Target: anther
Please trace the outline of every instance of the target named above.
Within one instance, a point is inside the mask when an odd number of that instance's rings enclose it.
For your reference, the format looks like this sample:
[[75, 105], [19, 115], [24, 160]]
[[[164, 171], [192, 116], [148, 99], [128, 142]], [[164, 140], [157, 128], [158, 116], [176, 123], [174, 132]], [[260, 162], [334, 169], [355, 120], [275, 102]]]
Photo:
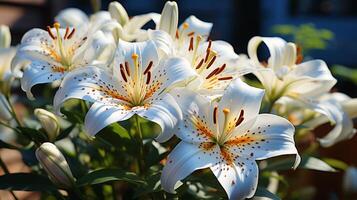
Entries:
[[217, 108], [218, 110], [217, 106], [215, 106], [213, 112], [213, 123], [216, 124], [217, 120]]
[[213, 56], [206, 68], [207, 70], [210, 66], [211, 68], [211, 65], [215, 62], [216, 58], [216, 56]]
[[186, 35], [190, 37], [192, 36], [196, 33], [195, 32], [191, 32]]
[[207, 50], [211, 48], [212, 44], [212, 40], [210, 40], [209, 39], [208, 44]]
[[126, 61], [125, 64], [125, 70], [128, 76], [130, 77], [130, 69]]
[[189, 51], [193, 50], [193, 39], [195, 38], [191, 37], [190, 39], [189, 50], [188, 48]]
[[52, 39], [55, 40], [56, 38], [56, 36], [54, 36], [51, 30], [51, 27], [49, 26], [47, 26], [47, 31]]
[[151, 77], [151, 72], [149, 71], [148, 70], [147, 75], [146, 84], [148, 85], [150, 83]]
[[217, 71], [221, 70], [219, 69], [221, 68], [217, 68], [211, 72], [206, 78], [207, 79], [208, 79], [217, 74]]
[[226, 64], [223, 64], [216, 73], [217, 76], [219, 74], [225, 69], [226, 65]]
[[210, 50], [211, 52], [210, 48], [207, 48], [206, 53], [205, 60], [204, 60], [206, 63], [210, 54]]
[[126, 76], [124, 72], [124, 69], [122, 64], [120, 64], [120, 72], [122, 77], [125, 82], [127, 82], [127, 80]]
[[124, 65], [125, 63], [125, 69], [129, 69], [129, 65], [128, 61], [125, 61]]
[[220, 81], [221, 81], [233, 79], [233, 77], [232, 76], [229, 76], [225, 77], [221, 77], [217, 79]]
[[69, 35], [68, 35], [66, 39], [71, 39], [75, 32], [75, 28], [73, 28]]
[[197, 63], [196, 70], [200, 68], [202, 65], [204, 61], [203, 57], [198, 64]]
[[179, 39], [179, 32], [180, 31], [176, 30], [176, 34], [175, 35], [176, 39]]
[[244, 119], [244, 112], [243, 108], [240, 112], [240, 114], [237, 121], [236, 122], [235, 127], [239, 126], [243, 121]]
[[152, 67], [153, 65], [153, 61], [150, 61], [147, 67], [144, 72], [144, 75], [148, 73]]
[[64, 34], [64, 39], [66, 39], [69, 33], [69, 27], [67, 25], [65, 35]]

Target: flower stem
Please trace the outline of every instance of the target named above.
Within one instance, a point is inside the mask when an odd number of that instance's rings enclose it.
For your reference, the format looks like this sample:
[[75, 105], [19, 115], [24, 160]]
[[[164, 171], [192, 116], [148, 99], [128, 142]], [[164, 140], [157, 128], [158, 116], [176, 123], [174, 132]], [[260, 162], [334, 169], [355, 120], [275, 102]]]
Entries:
[[142, 133], [141, 127], [138, 115], [135, 115], [135, 119], [137, 131], [135, 132], [137, 133], [136, 136], [137, 143], [139, 144], [138, 157], [137, 163], [138, 165], [138, 174], [139, 174], [143, 173], [145, 164], [144, 161], [144, 147]]
[[10, 108], [10, 112], [15, 120], [19, 127], [22, 127], [22, 125], [19, 120], [17, 116], [14, 108], [12, 104], [10, 99], [10, 95], [6, 95], [5, 97], [7, 101]]
[[[5, 163], [0, 156], [0, 165], [3, 170], [5, 174], [10, 174], [10, 173]], [[14, 193], [14, 192], [10, 190], [11, 191], [9, 191], [15, 200], [19, 200], [18, 199]]]

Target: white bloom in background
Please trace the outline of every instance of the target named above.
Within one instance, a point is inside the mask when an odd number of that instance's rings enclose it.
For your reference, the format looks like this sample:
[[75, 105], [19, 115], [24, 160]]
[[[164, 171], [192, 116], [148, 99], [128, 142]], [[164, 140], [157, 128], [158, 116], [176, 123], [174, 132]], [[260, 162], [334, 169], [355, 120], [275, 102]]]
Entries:
[[7, 94], [10, 89], [10, 85], [13, 77], [11, 73], [11, 62], [16, 52], [16, 48], [10, 46], [11, 44], [11, 35], [9, 27], [5, 25], [0, 25], [0, 92], [4, 94]]
[[10, 47], [11, 43], [11, 35], [9, 27], [5, 25], [0, 25], [0, 48], [6, 48]]
[[[29, 98], [33, 98], [31, 91], [32, 86], [42, 83], [48, 83], [62, 79], [70, 70], [90, 64], [94, 64], [98, 65], [107, 63], [109, 59], [101, 56], [107, 54], [108, 49], [111, 50], [115, 48], [115, 45], [111, 39], [105, 36], [103, 32], [99, 31], [92, 31], [91, 29], [61, 28], [59, 23], [54, 23], [54, 28], [47, 27], [47, 31], [35, 28], [27, 32], [23, 37], [17, 53], [19, 55], [27, 58], [31, 63], [25, 68], [21, 82], [22, 89], [26, 92]], [[12, 67], [15, 72], [16, 65]]]
[[357, 168], [352, 166], [350, 168], [349, 166], [345, 172], [343, 179], [343, 185], [342, 183], [343, 189], [343, 191], [348, 194], [357, 194]]
[[55, 21], [59, 23], [63, 26], [66, 27], [66, 26], [73, 27], [78, 27], [84, 24], [88, 24], [89, 23], [89, 19], [87, 15], [82, 10], [75, 8], [67, 8], [62, 10], [61, 10], [55, 18]]
[[40, 122], [42, 126], [42, 128], [46, 131], [49, 141], [51, 142], [55, 141], [55, 140], [58, 135], [60, 131], [60, 127], [59, 122], [56, 116], [52, 113], [46, 110], [42, 109], [35, 109], [34, 112], [35, 115]]
[[206, 41], [214, 24], [201, 21], [194, 16], [191, 16], [177, 29], [178, 21], [178, 10], [176, 2], [166, 2], [165, 6], [162, 12], [160, 23], [158, 29], [160, 30], [149, 31], [149, 37], [155, 41], [160, 51], [160, 57], [171, 56], [179, 56], [185, 58], [191, 63], [191, 67], [195, 70], [198, 76], [194, 81], [188, 83], [187, 87], [202, 94], [209, 95], [218, 95], [222, 94], [224, 89], [235, 77], [243, 75], [251, 71], [240, 68], [239, 63], [240, 58], [234, 51], [233, 47], [229, 43], [222, 41]]
[[178, 102], [183, 112], [183, 120], [179, 123], [176, 135], [182, 140], [169, 155], [165, 166], [162, 173], [161, 180], [162, 187], [167, 191], [173, 193], [177, 182], [185, 178], [195, 170], [201, 169], [209, 167], [225, 190], [230, 199], [240, 199], [249, 198], [253, 196], [256, 190], [258, 181], [258, 167], [255, 161], [269, 158], [275, 156], [290, 154], [296, 155], [296, 161], [295, 166], [299, 165], [300, 158], [294, 144], [294, 126], [285, 119], [276, 115], [268, 114], [259, 114], [260, 105], [264, 94], [263, 90], [249, 86], [237, 78], [228, 87], [219, 102], [211, 102], [206, 98], [197, 94], [182, 90]]
[[147, 30], [141, 28], [149, 22], [153, 20], [156, 25], [159, 20], [160, 16], [160, 14], [154, 13], [150, 13], [133, 16], [130, 19], [126, 11], [122, 5], [118, 2], [114, 1], [109, 4], [109, 6], [108, 10], [112, 18], [116, 20], [120, 25], [116, 33], [119, 39], [126, 41], [131, 41], [138, 40], [142, 41], [147, 39], [148, 38], [147, 34]]
[[[329, 147], [341, 141], [345, 140], [350, 139], [355, 135], [356, 131], [354, 128], [353, 119], [357, 117], [357, 99], [353, 99], [346, 95], [342, 93], [334, 92], [336, 93], [328, 93], [324, 95], [319, 98], [325, 108], [335, 115], [336, 123], [332, 130], [324, 137], [318, 140], [323, 147]], [[310, 122], [305, 124], [313, 128], [328, 122], [329, 120], [326, 116], [320, 115], [313, 118]]]
[[66, 189], [72, 188], [74, 186], [75, 178], [74, 178], [67, 162], [64, 156], [54, 144], [47, 142], [41, 145], [36, 151], [36, 157], [38, 160], [41, 166], [44, 168], [52, 182], [58, 186], [58, 187]]
[[172, 136], [172, 132], [178, 122], [181, 118], [181, 112], [176, 102], [172, 96], [167, 93], [169, 88], [182, 81], [195, 75], [194, 71], [190, 68], [189, 64], [185, 59], [177, 58], [159, 59], [155, 45], [153, 41], [130, 43], [120, 40], [114, 60], [112, 64], [113, 71], [111, 71], [90, 67], [79, 69], [68, 75], [64, 80], [54, 99], [54, 106], [58, 113], [63, 102], [70, 98], [77, 98], [93, 102], [95, 102], [87, 113], [85, 121], [85, 127], [88, 133], [93, 135], [112, 123], [125, 120], [136, 114], [160, 125], [163, 133], [156, 138], [159, 141], [165, 141]]
[[[255, 74], [265, 88], [267, 99], [272, 103], [284, 96], [297, 100], [305, 104], [305, 106], [327, 116], [332, 123], [336, 123], [337, 117], [331, 112], [319, 102], [318, 97], [329, 92], [329, 90], [335, 85], [336, 80], [332, 75], [325, 62], [321, 60], [314, 60], [303, 62], [301, 64], [301, 57], [297, 55], [297, 49], [295, 43], [288, 43], [281, 38], [273, 37], [260, 37], [256, 36], [251, 39], [248, 44], [248, 52], [249, 56], [252, 61], [253, 68], [256, 70]], [[257, 49], [263, 41], [269, 49], [270, 56], [267, 62], [260, 62], [257, 55]]]

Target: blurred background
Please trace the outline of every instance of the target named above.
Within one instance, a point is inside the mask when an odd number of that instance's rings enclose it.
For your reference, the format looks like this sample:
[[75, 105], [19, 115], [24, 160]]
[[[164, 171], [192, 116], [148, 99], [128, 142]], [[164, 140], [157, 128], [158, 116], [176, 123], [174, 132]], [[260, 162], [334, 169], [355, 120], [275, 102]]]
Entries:
[[[237, 53], [246, 53], [247, 44], [250, 38], [257, 35], [266, 36], [279, 36], [299, 44], [303, 49], [304, 53], [311, 57], [325, 60], [339, 81], [334, 90], [346, 93], [352, 97], [357, 97], [357, 1], [353, 0], [253, 0], [246, 1], [239, 0], [179, 0], [179, 9], [180, 21], [193, 14], [202, 20], [214, 23], [211, 38], [227, 41], [233, 45]], [[94, 13], [92, 3], [98, 1], [84, 0], [0, 0], [0, 23], [10, 26], [13, 38], [12, 45], [18, 44], [23, 34], [30, 29], [36, 27], [43, 28], [53, 23], [53, 19], [60, 10], [69, 7], [77, 7], [89, 14]], [[290, 185], [291, 189], [297, 191], [307, 199], [342, 199], [342, 186], [343, 172], [334, 173], [318, 172], [303, 170], [298, 170], [294, 176], [302, 178], [298, 181], [299, 185]], [[349, 165], [357, 166], [357, 158], [356, 154], [357, 136], [353, 139], [328, 148], [319, 148], [321, 157], [331, 157], [342, 160]], [[165, 0], [122, 0], [121, 2], [130, 16], [151, 12], [161, 13]], [[99, 7], [106, 11], [110, 0], [102, 0]], [[154, 25], [149, 23], [149, 27]]]

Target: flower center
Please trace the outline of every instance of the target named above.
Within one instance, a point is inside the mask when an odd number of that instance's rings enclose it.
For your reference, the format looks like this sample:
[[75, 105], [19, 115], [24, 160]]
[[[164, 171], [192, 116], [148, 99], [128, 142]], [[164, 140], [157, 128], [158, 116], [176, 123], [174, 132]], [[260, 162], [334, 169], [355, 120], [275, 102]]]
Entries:
[[[66, 68], [70, 68], [72, 64], [72, 59], [74, 52], [73, 48], [71, 48], [67, 45], [69, 45], [67, 41], [71, 39], [74, 35], [76, 30], [74, 27], [71, 31], [68, 26], [66, 29], [64, 36], [61, 35], [60, 30], [60, 25], [57, 21], [52, 25], [55, 29], [55, 33], [53, 33], [51, 27], [47, 25], [47, 31], [50, 36], [53, 40], [55, 44], [57, 47], [55, 50], [51, 52], [58, 62], [59, 62]], [[83, 38], [84, 41], [87, 38]], [[59, 52], [59, 55], [56, 53]]]
[[133, 66], [134, 70], [132, 74], [130, 70], [129, 62], [125, 61], [125, 62], [120, 64], [120, 75], [122, 79], [125, 83], [124, 86], [128, 96], [128, 102], [130, 105], [130, 107], [143, 106], [147, 104], [146, 100], [152, 96], [158, 90], [159, 90], [162, 84], [160, 81], [153, 81], [152, 74], [153, 61], [150, 61], [145, 70], [140, 66], [139, 61], [139, 57], [137, 53], [133, 53], [131, 57], [133, 61]]

